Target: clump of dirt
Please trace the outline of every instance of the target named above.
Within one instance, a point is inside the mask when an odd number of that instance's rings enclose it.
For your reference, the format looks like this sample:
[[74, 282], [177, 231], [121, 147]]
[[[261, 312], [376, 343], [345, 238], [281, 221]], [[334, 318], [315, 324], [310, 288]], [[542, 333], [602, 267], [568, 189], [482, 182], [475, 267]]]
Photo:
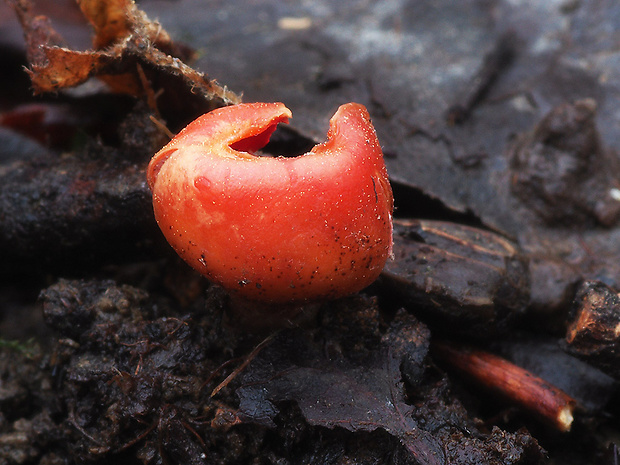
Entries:
[[[374, 299], [355, 297], [323, 305], [317, 316], [319, 325], [305, 330], [285, 329], [263, 341], [238, 333], [222, 324], [222, 313], [229, 304], [225, 294], [214, 286], [190, 307], [182, 309], [171, 300], [155, 297], [140, 289], [103, 280], [62, 280], [40, 293], [45, 320], [60, 336], [50, 354], [27, 359], [20, 373], [5, 373], [12, 381], [5, 390], [5, 403], [12, 405], [13, 417], [3, 419], [3, 438], [13, 441], [4, 458], [12, 461], [17, 451], [39, 462], [70, 454], [76, 461], [136, 463], [244, 463], [260, 458], [288, 462], [303, 458], [305, 463], [323, 463], [328, 457], [335, 462], [376, 463], [391, 455], [393, 463], [459, 463], [464, 453], [478, 463], [540, 463], [544, 452], [526, 432], [508, 433], [497, 428], [486, 432], [478, 428], [452, 393], [447, 380], [428, 367], [429, 330], [411, 315], [401, 311], [389, 324], [381, 315]], [[214, 390], [230, 373], [236, 373], [231, 380]], [[28, 386], [13, 384], [28, 379]], [[9, 363], [4, 370], [17, 369]]]

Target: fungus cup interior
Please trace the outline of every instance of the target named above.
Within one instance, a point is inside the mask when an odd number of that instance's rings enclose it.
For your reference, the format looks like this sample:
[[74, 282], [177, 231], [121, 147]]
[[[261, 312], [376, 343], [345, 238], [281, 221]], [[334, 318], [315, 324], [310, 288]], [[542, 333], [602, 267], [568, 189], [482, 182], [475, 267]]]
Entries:
[[283, 116], [274, 121], [262, 131], [256, 134], [252, 134], [240, 140], [234, 142], [230, 144], [230, 148], [236, 151], [249, 153], [255, 155], [257, 151], [266, 146], [275, 130], [280, 122], [284, 123], [288, 123], [288, 118]]
[[[237, 140], [238, 134], [231, 134], [232, 142], [228, 144], [231, 149], [235, 151], [237, 156], [241, 158], [252, 158], [255, 156], [261, 156], [257, 152], [268, 144], [272, 135], [276, 129], [279, 123], [288, 123], [289, 117], [286, 113], [275, 117], [266, 126], [258, 125], [251, 126], [239, 140]], [[173, 146], [166, 150], [158, 153], [151, 162], [151, 166], [147, 173], [148, 183], [152, 188], [163, 165], [179, 149]], [[178, 138], [183, 138], [191, 127], [195, 135], [200, 136], [201, 131], [192, 127], [195, 123], [192, 123], [177, 135], [173, 141]]]

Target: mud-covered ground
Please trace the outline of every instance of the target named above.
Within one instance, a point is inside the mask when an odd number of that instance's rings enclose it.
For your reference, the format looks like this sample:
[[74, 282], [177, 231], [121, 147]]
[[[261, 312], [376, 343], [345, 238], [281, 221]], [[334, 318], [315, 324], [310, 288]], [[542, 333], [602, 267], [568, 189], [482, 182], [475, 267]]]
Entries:
[[[604, 1], [490, 1], [214, 2], [150, 0], [138, 3], [89, 1], [55, 3], [8, 0], [0, 12], [0, 464], [142, 463], [147, 464], [299, 464], [617, 464], [620, 297], [620, 144], [619, 88], [620, 6]], [[240, 101], [282, 101], [293, 110], [292, 124], [275, 132], [265, 152], [285, 156], [298, 155], [324, 139], [328, 120], [338, 105], [353, 100], [367, 105], [383, 148], [395, 198], [394, 254], [377, 282], [358, 294], [329, 302], [307, 303], [295, 320], [266, 325], [263, 316], [252, 322], [253, 304], [241, 304], [186, 266], [165, 241], [154, 220], [145, 171], [151, 156], [176, 132], [199, 114]], [[275, 306], [266, 312], [277, 315], [289, 309]]]

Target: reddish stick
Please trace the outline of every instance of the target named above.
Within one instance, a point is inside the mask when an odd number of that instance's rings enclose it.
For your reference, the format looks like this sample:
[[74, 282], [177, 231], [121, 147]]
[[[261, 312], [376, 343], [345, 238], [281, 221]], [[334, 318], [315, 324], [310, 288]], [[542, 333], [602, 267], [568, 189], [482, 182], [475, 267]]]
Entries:
[[433, 355], [469, 377], [483, 386], [525, 409], [539, 419], [563, 432], [569, 432], [573, 421], [573, 412], [577, 402], [563, 391], [528, 371], [498, 356], [479, 350], [459, 347], [446, 343], [433, 343]]

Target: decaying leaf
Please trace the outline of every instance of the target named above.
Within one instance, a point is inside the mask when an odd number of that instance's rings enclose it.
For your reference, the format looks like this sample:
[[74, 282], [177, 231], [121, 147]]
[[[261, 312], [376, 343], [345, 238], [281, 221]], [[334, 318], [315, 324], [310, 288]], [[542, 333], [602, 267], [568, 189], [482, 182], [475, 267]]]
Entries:
[[34, 16], [28, 0], [8, 0], [18, 15], [26, 36], [28, 57], [30, 64], [29, 72], [35, 93], [54, 92], [64, 88], [77, 86], [95, 75], [106, 82], [113, 91], [139, 95], [146, 89], [142, 72], [153, 88], [166, 88], [160, 83], [167, 78], [180, 79], [184, 87], [203, 99], [212, 107], [216, 107], [239, 102], [240, 98], [235, 94], [184, 63], [191, 55], [188, 50], [175, 44], [159, 24], [148, 19], [145, 13], [138, 9], [133, 0], [82, 0], [78, 2], [85, 16], [94, 28], [93, 50], [79, 51], [65, 47], [61, 38], [46, 17]]
[[[135, 18], [136, 15], [141, 13], [137, 8], [134, 2], [130, 0], [115, 0], [111, 1], [87, 0], [76, 0], [83, 13], [95, 29], [95, 36], [93, 42], [94, 49], [99, 50], [112, 44], [116, 41], [131, 34], [132, 21], [128, 13]], [[162, 37], [157, 37], [158, 40], [170, 41], [170, 37], [162, 30]], [[149, 21], [144, 17], [147, 22]]]
[[[418, 428], [416, 422], [409, 413], [411, 407], [404, 402], [402, 382], [394, 382], [393, 364], [385, 357], [375, 360], [372, 366], [356, 366], [344, 360], [327, 360], [305, 334], [285, 333], [279, 337], [252, 362], [243, 386], [237, 391], [240, 398], [240, 411], [242, 419], [267, 425], [273, 425], [273, 418], [279, 412], [274, 403], [289, 400], [295, 400], [309, 423], [330, 428], [341, 427], [354, 432], [361, 431], [369, 432], [380, 428], [400, 439], [403, 444], [421, 464], [440, 464], [442, 454], [440, 444], [427, 432]], [[395, 377], [400, 381], [400, 373]]]
[[[535, 457], [537, 445], [532, 443], [515, 452], [515, 444], [526, 439], [504, 433], [507, 447], [490, 452], [491, 436], [484, 441], [479, 433], [465, 434], [460, 431], [474, 431], [476, 427], [465, 419], [464, 411], [457, 401], [448, 406], [425, 376], [425, 364], [430, 335], [426, 327], [412, 316], [402, 310], [383, 334], [369, 327], [367, 311], [359, 321], [353, 312], [345, 312], [335, 326], [334, 333], [324, 339], [300, 330], [289, 330], [281, 333], [253, 359], [241, 378], [241, 385], [236, 391], [240, 400], [238, 417], [241, 421], [273, 426], [281, 403], [295, 402], [309, 424], [333, 429], [338, 427], [353, 432], [371, 432], [382, 429], [399, 440], [411, 459], [420, 464], [436, 464], [459, 463], [454, 456], [455, 451], [467, 449], [472, 457], [479, 456], [479, 460], [467, 463], [507, 463], [501, 455], [511, 449], [515, 454], [513, 463], [537, 463], [527, 461], [526, 455], [532, 453]], [[406, 394], [405, 385], [413, 386], [420, 401], [415, 403]], [[351, 338], [359, 342], [352, 346], [348, 344]], [[359, 341], [365, 341], [363, 348]]]

